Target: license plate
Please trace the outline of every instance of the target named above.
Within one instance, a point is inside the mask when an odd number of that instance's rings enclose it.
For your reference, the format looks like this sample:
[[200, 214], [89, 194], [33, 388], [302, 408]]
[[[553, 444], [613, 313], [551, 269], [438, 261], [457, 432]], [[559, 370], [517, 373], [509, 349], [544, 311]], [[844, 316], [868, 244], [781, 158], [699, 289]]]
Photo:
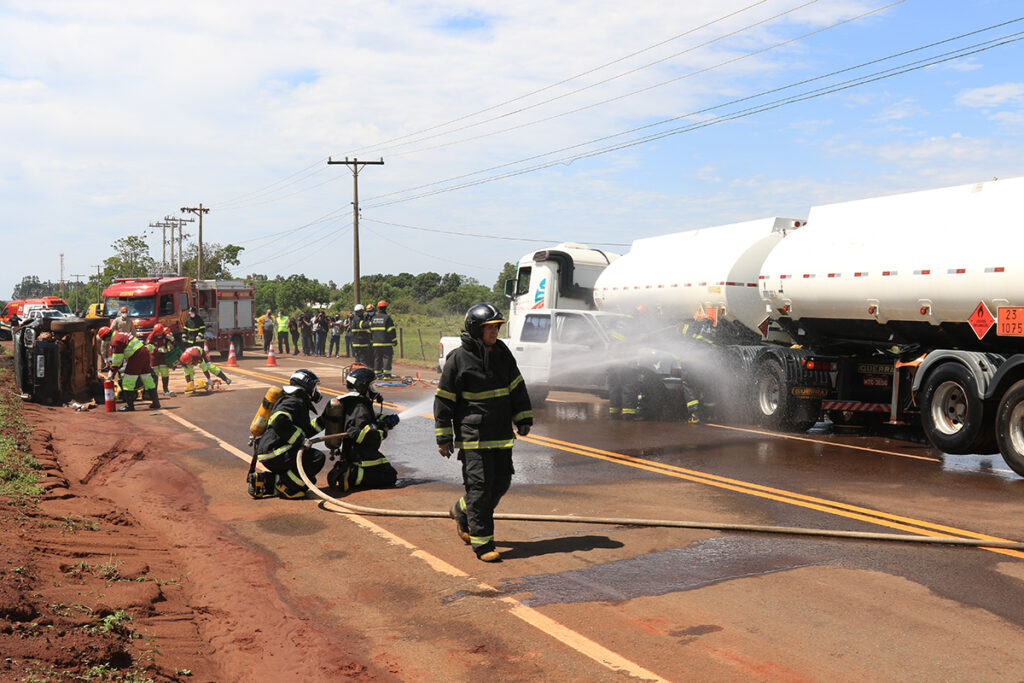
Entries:
[[1024, 336], [1024, 307], [999, 307], [997, 314], [997, 336]]
[[863, 379], [863, 386], [870, 387], [890, 387], [890, 381], [888, 377], [880, 376], [865, 376]]

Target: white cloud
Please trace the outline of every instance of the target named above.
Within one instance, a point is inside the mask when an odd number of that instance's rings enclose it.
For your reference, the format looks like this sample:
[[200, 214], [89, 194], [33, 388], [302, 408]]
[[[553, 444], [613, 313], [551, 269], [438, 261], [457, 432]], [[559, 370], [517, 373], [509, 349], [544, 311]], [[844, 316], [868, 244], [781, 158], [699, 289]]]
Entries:
[[997, 85], [972, 89], [959, 94], [956, 101], [961, 106], [981, 108], [990, 108], [1008, 105], [1024, 105], [1024, 83], [1005, 83]]

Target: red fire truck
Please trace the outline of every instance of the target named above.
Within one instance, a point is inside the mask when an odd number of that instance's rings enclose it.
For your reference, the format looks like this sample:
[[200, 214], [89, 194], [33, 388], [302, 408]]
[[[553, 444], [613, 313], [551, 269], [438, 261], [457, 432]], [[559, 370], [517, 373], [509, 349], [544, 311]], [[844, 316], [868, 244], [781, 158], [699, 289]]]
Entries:
[[220, 351], [225, 358], [228, 354], [230, 343], [234, 343], [237, 357], [241, 358], [245, 347], [254, 345], [253, 288], [238, 280], [192, 280], [186, 277], [141, 277], [137, 278], [119, 278], [104, 290], [104, 316], [114, 318], [122, 307], [126, 307], [140, 334], [148, 334], [157, 323], [161, 323], [177, 335], [181, 330], [190, 306], [196, 306], [206, 325], [206, 341], [210, 351]]

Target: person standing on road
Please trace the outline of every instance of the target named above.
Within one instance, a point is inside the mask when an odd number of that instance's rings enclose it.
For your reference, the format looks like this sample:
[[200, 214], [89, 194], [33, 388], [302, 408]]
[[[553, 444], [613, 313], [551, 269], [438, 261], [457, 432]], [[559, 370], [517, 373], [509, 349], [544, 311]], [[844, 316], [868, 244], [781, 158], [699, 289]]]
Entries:
[[340, 357], [340, 342], [343, 326], [340, 316], [334, 316], [330, 322], [330, 339], [327, 357]]
[[315, 483], [316, 475], [324, 466], [326, 458], [322, 451], [313, 448], [307, 442], [322, 430], [319, 418], [310, 419], [310, 414], [322, 397], [318, 387], [320, 381], [316, 374], [306, 369], [299, 369], [292, 374], [288, 385], [283, 387], [284, 395], [274, 405], [265, 431], [256, 444], [257, 460], [278, 477], [275, 488], [279, 497], [292, 500], [304, 498], [308, 488], [302, 480], [297, 469], [297, 459], [301, 453], [303, 469], [311, 481]]
[[380, 300], [377, 305], [376, 312], [371, 321], [371, 340], [374, 360], [373, 368], [378, 377], [386, 376], [391, 377], [394, 349], [397, 344], [396, 331], [393, 320], [386, 310], [387, 304], [386, 300]]
[[273, 317], [271, 308], [266, 310], [262, 325], [263, 347], [264, 353], [269, 353], [269, 346], [272, 342], [276, 325], [276, 322]]
[[353, 354], [355, 361], [369, 367], [373, 365], [371, 340], [370, 321], [366, 316], [365, 307], [361, 304], [356, 304], [354, 308], [354, 316], [351, 329]]
[[346, 347], [346, 357], [350, 357], [353, 355], [352, 334], [352, 328], [354, 321], [354, 316], [352, 312], [349, 312], [346, 317], [343, 323], [344, 336]]
[[289, 318], [288, 323], [288, 328], [292, 343], [293, 350], [292, 351], [292, 355], [298, 355], [300, 352], [300, 345], [299, 340], [300, 336], [298, 320], [294, 316]]
[[290, 320], [283, 310], [279, 310], [278, 317], [276, 322], [278, 349], [278, 353], [286, 354], [290, 352], [289, 341], [288, 343]]
[[313, 320], [313, 325], [315, 341], [315, 355], [322, 357], [326, 355], [326, 345], [329, 328], [329, 324], [326, 316], [323, 311], [318, 311]]
[[205, 342], [206, 325], [199, 313], [197, 307], [194, 306], [189, 309], [189, 314], [183, 326], [182, 337], [186, 344], [202, 347]]
[[439, 453], [447, 459], [458, 448], [466, 494], [451, 508], [450, 515], [456, 521], [458, 536], [472, 547], [479, 560], [498, 562], [502, 558], [495, 547], [493, 513], [503, 495], [508, 491], [514, 471], [512, 460], [513, 423], [520, 437], [527, 435], [533, 423], [533, 415], [526, 387], [513, 356], [505, 344], [497, 339], [500, 325], [505, 322], [497, 308], [488, 303], [478, 303], [470, 308], [466, 315], [461, 347], [452, 352], [447, 358], [434, 400], [435, 432]]
[[302, 339], [302, 349], [303, 355], [309, 356], [313, 354], [313, 332], [312, 325], [308, 313], [301, 313], [299, 320], [299, 328]]

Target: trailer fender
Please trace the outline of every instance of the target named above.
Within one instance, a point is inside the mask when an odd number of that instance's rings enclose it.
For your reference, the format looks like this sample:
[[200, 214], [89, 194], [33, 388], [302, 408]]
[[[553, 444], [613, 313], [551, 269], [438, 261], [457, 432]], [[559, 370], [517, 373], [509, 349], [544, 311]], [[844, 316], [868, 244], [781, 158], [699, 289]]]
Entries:
[[941, 349], [929, 353], [922, 362], [914, 378], [913, 387], [913, 395], [917, 396], [925, 380], [934, 368], [948, 362], [957, 362], [966, 367], [974, 377], [979, 399], [987, 399], [990, 387], [1000, 368], [1006, 362], [1006, 357], [998, 354], [948, 349]]

